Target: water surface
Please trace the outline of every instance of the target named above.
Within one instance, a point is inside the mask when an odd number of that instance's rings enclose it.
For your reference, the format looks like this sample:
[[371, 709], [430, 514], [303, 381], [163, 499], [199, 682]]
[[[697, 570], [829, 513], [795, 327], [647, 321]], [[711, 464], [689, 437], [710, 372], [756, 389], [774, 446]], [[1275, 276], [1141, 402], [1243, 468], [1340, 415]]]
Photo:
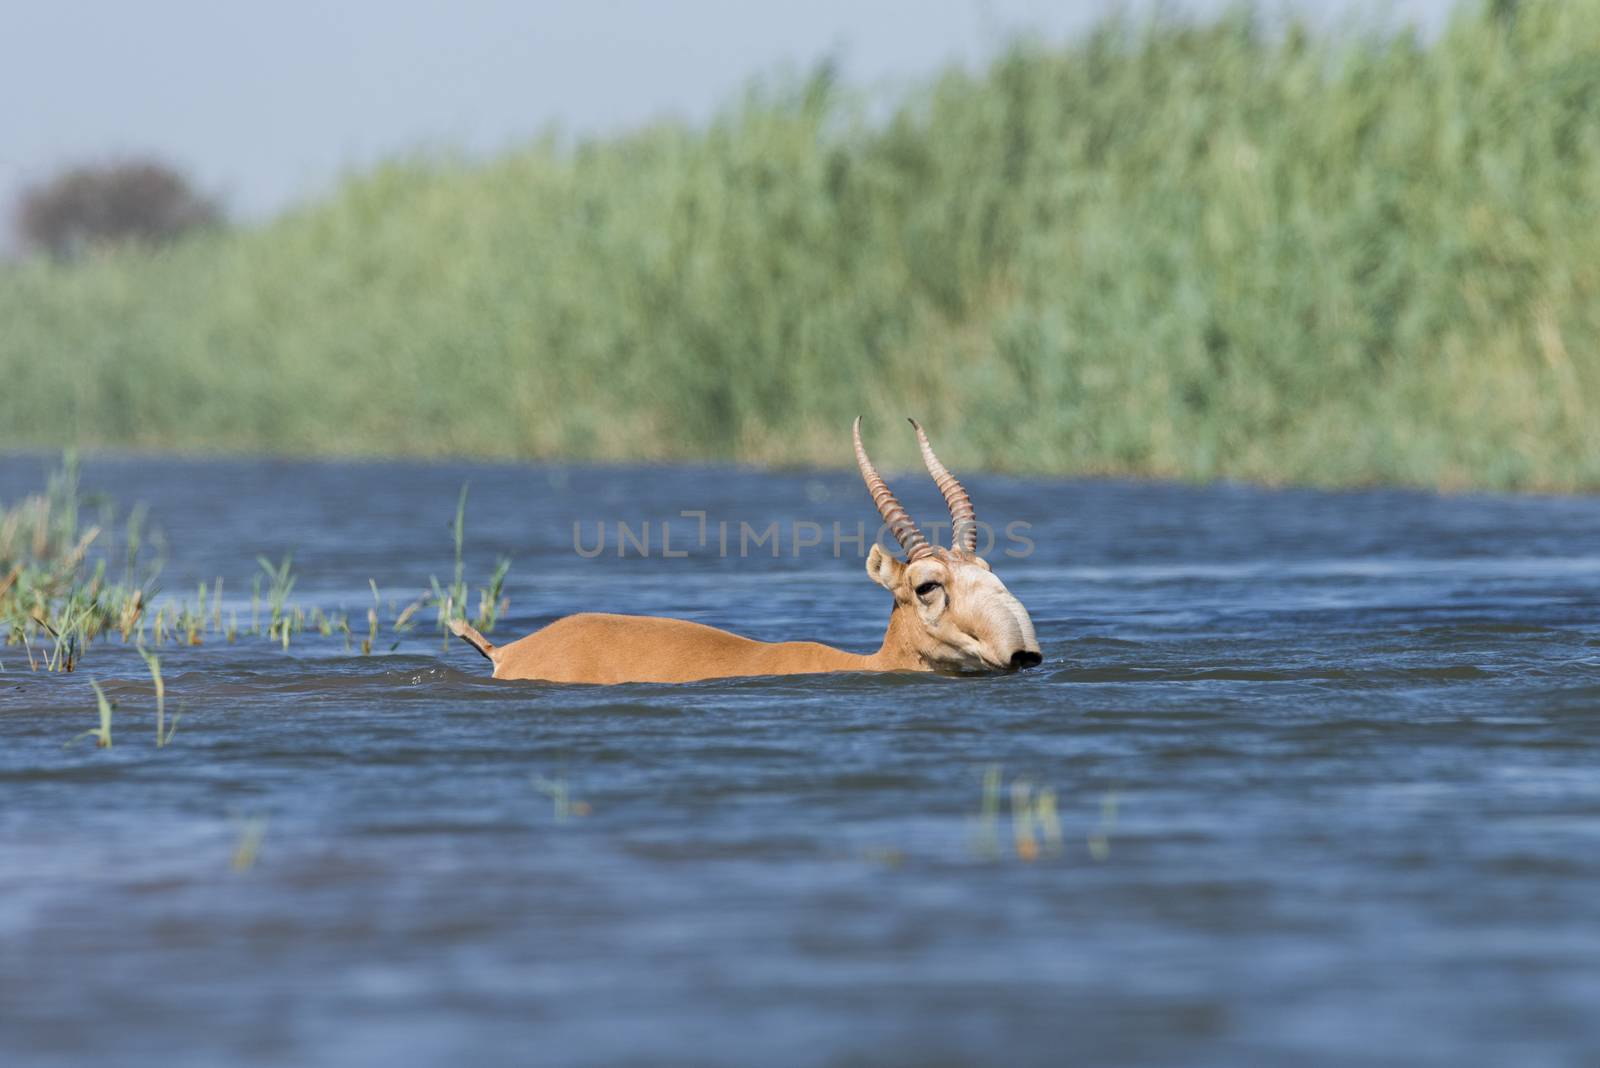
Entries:
[[[0, 1049], [7, 1064], [1114, 1064], [1578, 1064], [1600, 1047], [1600, 555], [1600, 501], [970, 479], [981, 519], [1030, 523], [1031, 554], [992, 562], [1033, 615], [1047, 660], [1039, 670], [995, 680], [851, 676], [601, 688], [495, 683], [471, 650], [424, 632], [370, 658], [310, 637], [285, 652], [258, 639], [164, 650], [170, 704], [183, 715], [173, 746], [155, 749], [152, 688], [134, 649], [97, 644], [74, 676], [31, 674], [19, 649], [0, 648]], [[458, 487], [469, 479], [468, 579], [512, 556], [506, 636], [580, 608], [675, 614], [769, 639], [815, 637], [865, 652], [878, 642], [889, 608], [850, 543], [836, 560], [827, 533], [872, 518], [866, 493], [851, 473], [102, 460], [85, 465], [84, 489], [148, 503], [168, 542], [167, 593], [223, 576], [229, 608], [246, 610], [254, 556], [295, 551], [297, 603], [366, 612], [369, 577], [397, 604], [452, 568], [449, 524]], [[1006, 805], [985, 825], [983, 777], [996, 767], [1003, 783], [1054, 791], [1062, 845], [1037, 832], [1020, 854]], [[574, 519], [591, 545], [597, 523], [671, 521], [675, 557], [575, 553]], [[684, 508], [783, 532], [781, 558], [696, 547]], [[119, 702], [113, 750], [62, 744], [94, 722], [91, 677]], [[0, 461], [0, 501], [41, 485], [41, 461]], [[894, 485], [917, 516], [940, 515], [931, 482], [900, 475]], [[825, 544], [792, 556], [788, 523], [817, 522]]]

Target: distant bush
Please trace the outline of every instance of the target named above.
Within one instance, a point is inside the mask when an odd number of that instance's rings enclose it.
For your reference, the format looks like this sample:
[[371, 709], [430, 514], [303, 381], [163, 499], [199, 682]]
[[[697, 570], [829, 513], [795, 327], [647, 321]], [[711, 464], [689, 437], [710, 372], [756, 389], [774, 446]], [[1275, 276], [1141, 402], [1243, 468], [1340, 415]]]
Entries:
[[74, 167], [22, 192], [14, 215], [18, 236], [27, 248], [65, 259], [76, 257], [89, 248], [132, 241], [155, 243], [171, 240], [198, 227], [217, 225], [222, 217], [218, 202], [196, 191], [180, 173], [162, 162], [150, 160], [132, 160]]

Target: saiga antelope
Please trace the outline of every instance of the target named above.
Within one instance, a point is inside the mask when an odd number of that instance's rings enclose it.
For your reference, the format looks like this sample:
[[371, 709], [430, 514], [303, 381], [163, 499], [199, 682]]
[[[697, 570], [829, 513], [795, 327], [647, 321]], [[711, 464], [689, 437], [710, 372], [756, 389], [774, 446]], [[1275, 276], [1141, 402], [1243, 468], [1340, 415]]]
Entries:
[[853, 426], [854, 451], [860, 472], [879, 512], [907, 556], [902, 562], [874, 543], [865, 562], [869, 576], [893, 595], [894, 604], [882, 645], [872, 654], [855, 654], [815, 642], [761, 642], [688, 620], [594, 613], [568, 615], [513, 643], [496, 647], [463, 620], [451, 620], [451, 630], [491, 661], [497, 679], [535, 679], [569, 683], [684, 682], [715, 678], [852, 671], [859, 672], [914, 671], [956, 674], [1001, 673], [1036, 666], [1042, 659], [1030, 616], [978, 554], [975, 511], [965, 490], [937, 458], [922, 428], [912, 419], [924, 461], [947, 502], [952, 522], [952, 549], [931, 546], [865, 454], [858, 416]]

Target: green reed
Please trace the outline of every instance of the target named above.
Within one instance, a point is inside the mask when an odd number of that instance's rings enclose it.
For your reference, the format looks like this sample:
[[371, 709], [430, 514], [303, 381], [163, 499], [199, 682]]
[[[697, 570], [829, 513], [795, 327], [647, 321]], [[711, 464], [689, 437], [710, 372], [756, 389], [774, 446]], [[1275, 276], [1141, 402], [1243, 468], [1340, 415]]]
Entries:
[[267, 634], [269, 638], [277, 636], [280, 632], [287, 633], [286, 611], [289, 597], [297, 580], [291, 571], [292, 555], [285, 555], [279, 564], [275, 566], [264, 556], [257, 557], [257, 562], [268, 579], [267, 596], [269, 619]]
[[175, 714], [170, 731], [166, 729], [165, 710], [165, 685], [158, 656], [141, 646], [138, 650], [146, 663], [152, 677], [156, 703], [156, 743], [158, 748], [163, 748], [170, 743], [176, 732], [179, 719]]
[[[454, 544], [454, 568], [452, 581], [448, 587], [442, 587], [437, 577], [430, 577], [432, 599], [438, 608], [436, 627], [448, 642], [448, 621], [453, 618], [466, 619], [469, 601], [463, 557], [466, 505], [470, 484], [463, 484], [459, 495], [455, 518], [452, 528]], [[501, 556], [487, 586], [479, 588], [479, 612], [472, 622], [477, 629], [486, 633], [492, 632], [499, 615], [505, 608], [502, 591], [504, 580], [510, 568], [510, 560]]]
[[[0, 642], [23, 646], [30, 667], [72, 672], [87, 645], [104, 632], [116, 631], [126, 638], [141, 616], [161, 563], [148, 563], [141, 557], [143, 513], [131, 514], [126, 532], [125, 577], [120, 583], [107, 579], [107, 563], [117, 552], [101, 535], [114, 528], [114, 512], [109, 505], [102, 508], [103, 525], [80, 526], [80, 496], [76, 461], [69, 455], [60, 470], [49, 476], [46, 490], [0, 508]], [[49, 648], [36, 659], [33, 647], [48, 640]]]
[[[1055, 789], [1040, 786], [1025, 778], [1016, 778], [1007, 783], [999, 764], [991, 764], [984, 769], [979, 812], [970, 819], [972, 852], [985, 859], [1002, 859], [1009, 852], [1001, 846], [1002, 810], [1009, 811], [1010, 853], [1018, 859], [1029, 862], [1045, 858], [1059, 858], [1065, 856], [1065, 838]], [[1085, 844], [1091, 860], [1102, 862], [1110, 857], [1112, 835], [1116, 827], [1118, 796], [1109, 790], [1101, 796], [1098, 820], [1085, 836]]]
[[268, 826], [268, 818], [263, 815], [251, 815], [240, 820], [238, 837], [232, 856], [230, 865], [233, 871], [243, 873], [253, 868], [258, 859]]
[[87, 737], [95, 738], [97, 748], [112, 748], [112, 719], [114, 707], [105, 694], [98, 681], [91, 680], [90, 684], [96, 697], [100, 727], [82, 732], [68, 741], [65, 746], [70, 746]]
[[[298, 581], [291, 553], [276, 562], [260, 556], [252, 588], [249, 628], [241, 632], [237, 605], [224, 612], [224, 579], [196, 586], [193, 600], [156, 595], [160, 561], [147, 561], [140, 551], [152, 538], [144, 533], [145, 510], [136, 509], [130, 518], [124, 567], [129, 580], [117, 584], [107, 581], [107, 562], [120, 554], [111, 544], [95, 552], [102, 529], [114, 529], [115, 508], [101, 501], [103, 525], [79, 530], [80, 500], [75, 463], [70, 460], [51, 478], [46, 492], [0, 508], [0, 645], [21, 646], [30, 670], [72, 672], [93, 642], [109, 633], [136, 645], [151, 671], [157, 690], [158, 738], [171, 736], [164, 728], [164, 687], [154, 650], [169, 644], [201, 646], [211, 637], [234, 643], [242, 635], [269, 640], [287, 652], [299, 637], [339, 638], [348, 650], [354, 634], [345, 609], [296, 603], [293, 596]], [[391, 636], [390, 651], [416, 629], [418, 612], [435, 606], [441, 620], [467, 602], [468, 583], [465, 561], [466, 488], [457, 500], [453, 528], [454, 569], [448, 589], [433, 578], [430, 586], [402, 606], [384, 605], [376, 581], [368, 580], [373, 594], [360, 651], [371, 654], [385, 631]], [[511, 563], [502, 557], [478, 593], [477, 627], [489, 631], [508, 605], [502, 589]], [[264, 605], [267, 625], [260, 624]]]

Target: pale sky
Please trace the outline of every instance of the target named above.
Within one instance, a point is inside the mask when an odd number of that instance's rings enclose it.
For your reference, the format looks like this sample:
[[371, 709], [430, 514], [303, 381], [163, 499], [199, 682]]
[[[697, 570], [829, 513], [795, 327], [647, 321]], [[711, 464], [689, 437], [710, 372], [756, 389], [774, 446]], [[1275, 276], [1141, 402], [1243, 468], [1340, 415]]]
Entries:
[[[341, 173], [418, 146], [485, 153], [529, 139], [553, 125], [569, 133], [603, 133], [666, 116], [703, 120], [753, 76], [807, 67], [825, 55], [837, 56], [849, 84], [892, 95], [954, 60], [974, 65], [1019, 32], [1061, 40], [1119, 4], [1112, 0], [830, 0], [783, 3], [724, 0], [596, 0], [586, 3], [461, 0], [450, 4], [403, 0], [281, 0], [269, 5], [210, 0], [0, 0], [0, 202], [7, 225], [16, 190], [70, 162], [134, 153], [153, 153], [183, 168], [241, 219], [259, 219], [328, 188]], [[1339, 17], [1356, 8], [1436, 26], [1452, 0], [1278, 0], [1323, 17]], [[1214, 11], [1226, 0], [1167, 0], [1177, 10]]]

